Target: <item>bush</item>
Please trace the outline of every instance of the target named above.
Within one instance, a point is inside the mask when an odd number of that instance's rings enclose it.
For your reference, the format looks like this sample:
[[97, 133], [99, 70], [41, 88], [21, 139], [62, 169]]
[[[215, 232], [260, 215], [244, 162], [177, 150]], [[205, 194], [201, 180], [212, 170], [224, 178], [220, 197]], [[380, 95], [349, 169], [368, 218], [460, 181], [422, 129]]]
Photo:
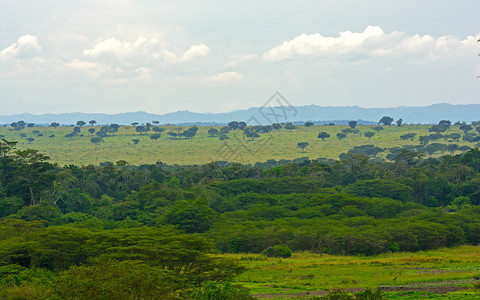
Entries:
[[192, 299], [199, 300], [247, 300], [253, 300], [256, 299], [249, 295], [248, 289], [235, 285], [230, 284], [232, 283], [227, 282], [224, 284], [213, 282], [207, 282], [202, 284], [202, 288], [197, 290], [193, 291], [192, 295]]
[[263, 254], [269, 257], [281, 257], [286, 258], [291, 257], [292, 251], [290, 248], [285, 245], [281, 244], [279, 244], [277, 245], [268, 247], [267, 249], [263, 251]]

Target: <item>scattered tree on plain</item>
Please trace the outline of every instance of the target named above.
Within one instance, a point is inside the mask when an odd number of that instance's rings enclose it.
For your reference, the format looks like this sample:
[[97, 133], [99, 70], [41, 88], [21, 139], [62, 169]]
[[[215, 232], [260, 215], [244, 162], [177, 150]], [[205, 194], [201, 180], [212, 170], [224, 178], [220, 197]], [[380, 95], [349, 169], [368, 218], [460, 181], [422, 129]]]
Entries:
[[302, 149], [303, 152], [308, 145], [309, 147], [309, 143], [307, 142], [299, 142], [298, 144], [297, 142], [297, 147]]
[[326, 132], [321, 132], [318, 134], [318, 138], [321, 138], [323, 142], [325, 139], [325, 138], [329, 138], [330, 136], [330, 134]]
[[393, 118], [392, 118], [388, 116], [385, 116], [381, 118], [378, 124], [389, 125], [391, 125], [393, 121]]
[[210, 128], [208, 131], [208, 132], [213, 138], [218, 132], [218, 130], [214, 128]]
[[90, 142], [94, 144], [96, 146], [97, 146], [104, 141], [103, 138], [99, 137], [92, 137], [90, 140]]

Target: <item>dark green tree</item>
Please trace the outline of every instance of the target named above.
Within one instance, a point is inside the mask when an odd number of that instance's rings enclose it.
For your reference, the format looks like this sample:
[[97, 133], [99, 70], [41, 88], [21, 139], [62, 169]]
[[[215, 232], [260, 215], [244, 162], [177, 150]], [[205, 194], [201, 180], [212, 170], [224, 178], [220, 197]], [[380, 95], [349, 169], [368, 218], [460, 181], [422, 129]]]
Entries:
[[393, 121], [393, 118], [392, 118], [388, 116], [385, 116], [381, 118], [379, 122], [379, 124], [387, 125], [391, 125]]
[[295, 127], [292, 123], [287, 123], [283, 128], [288, 130], [289, 131], [296, 129], [296, 125]]
[[161, 135], [157, 133], [155, 134], [151, 134], [150, 137], [151, 140], [156, 141], [160, 138]]
[[92, 143], [96, 146], [97, 146], [103, 142], [104, 141], [102, 137], [92, 137], [90, 141]]
[[304, 150], [308, 145], [309, 147], [309, 143], [307, 142], [299, 142], [298, 144], [297, 142], [297, 147], [302, 149], [303, 152]]
[[210, 128], [208, 131], [208, 132], [213, 138], [218, 132], [218, 130], [214, 128]]
[[330, 134], [326, 132], [321, 132], [318, 134], [318, 138], [321, 138], [323, 142], [325, 139], [325, 138], [329, 138], [330, 136]]
[[210, 227], [216, 217], [216, 212], [209, 207], [205, 205], [197, 204], [190, 204], [184, 201], [179, 201], [174, 207], [169, 210], [166, 215], [166, 219], [169, 224], [176, 225], [180, 229], [188, 233], [201, 233], [207, 231]]

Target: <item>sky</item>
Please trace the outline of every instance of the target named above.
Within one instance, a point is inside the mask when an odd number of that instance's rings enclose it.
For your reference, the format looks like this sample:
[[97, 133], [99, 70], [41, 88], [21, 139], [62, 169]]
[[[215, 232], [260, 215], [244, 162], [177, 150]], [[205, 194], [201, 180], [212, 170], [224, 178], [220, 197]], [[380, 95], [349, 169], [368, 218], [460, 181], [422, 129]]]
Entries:
[[350, 106], [373, 107], [422, 106], [438, 103], [465, 104], [480, 103], [480, 42], [480, 0], [413, 0], [259, 1], [181, 0], [169, 1], [147, 0], [0, 0], [0, 115], [27, 113], [39, 114], [72, 112], [111, 113], [142, 111], [161, 114], [182, 110], [201, 112], [223, 112], [261, 106], [277, 91], [292, 105]]

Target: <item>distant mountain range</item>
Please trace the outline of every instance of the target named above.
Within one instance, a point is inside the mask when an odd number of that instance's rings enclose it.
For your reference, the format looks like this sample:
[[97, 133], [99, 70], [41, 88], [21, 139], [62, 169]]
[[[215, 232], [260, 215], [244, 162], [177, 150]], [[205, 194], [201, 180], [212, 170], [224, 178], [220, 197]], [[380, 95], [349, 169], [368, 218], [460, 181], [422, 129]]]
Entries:
[[43, 124], [49, 124], [56, 121], [62, 125], [72, 125], [81, 120], [86, 121], [94, 120], [99, 124], [115, 124], [128, 125], [134, 122], [143, 123], [157, 121], [161, 124], [198, 125], [205, 125], [209, 126], [225, 124], [233, 120], [246, 122], [250, 125], [278, 123], [284, 122], [301, 123], [309, 120], [317, 124], [331, 123], [340, 124], [345, 124], [350, 120], [357, 120], [361, 124], [369, 125], [377, 123], [383, 116], [389, 116], [396, 120], [401, 118], [407, 124], [432, 124], [444, 119], [454, 122], [459, 121], [478, 121], [480, 117], [480, 104], [459, 105], [443, 104], [435, 104], [430, 106], [418, 107], [410, 107], [404, 106], [389, 108], [363, 108], [356, 106], [320, 106], [316, 105], [279, 107], [258, 107], [222, 113], [199, 113], [187, 111], [180, 111], [164, 114], [153, 114], [145, 112], [132, 112], [116, 114], [84, 113], [42, 114], [41, 115], [23, 114], [0, 116], [0, 124], [8, 124], [21, 120], [28, 123]]

